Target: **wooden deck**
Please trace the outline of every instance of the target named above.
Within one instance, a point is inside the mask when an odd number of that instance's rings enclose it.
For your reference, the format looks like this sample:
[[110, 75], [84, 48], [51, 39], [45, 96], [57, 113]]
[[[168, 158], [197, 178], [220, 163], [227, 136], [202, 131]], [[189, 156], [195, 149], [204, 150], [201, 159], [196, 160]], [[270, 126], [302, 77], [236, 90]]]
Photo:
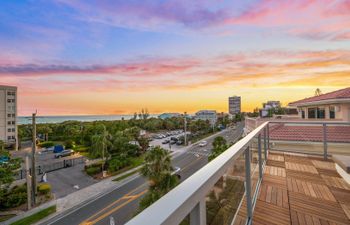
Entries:
[[[325, 161], [320, 158], [313, 157], [309, 157], [305, 155], [297, 155], [289, 153], [276, 153], [270, 152], [262, 181], [258, 198], [253, 215], [253, 225], [350, 225], [350, 187], [338, 174], [335, 169], [335, 165], [331, 160]], [[246, 205], [244, 201], [235, 224], [242, 224], [246, 215]]]

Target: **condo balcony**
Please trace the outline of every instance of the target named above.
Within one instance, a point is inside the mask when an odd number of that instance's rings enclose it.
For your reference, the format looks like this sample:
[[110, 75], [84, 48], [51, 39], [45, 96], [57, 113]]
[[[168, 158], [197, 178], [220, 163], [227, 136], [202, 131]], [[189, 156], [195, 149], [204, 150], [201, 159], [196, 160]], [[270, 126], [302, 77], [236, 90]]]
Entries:
[[309, 225], [338, 224], [346, 225], [350, 224], [350, 159], [350, 123], [344, 122], [303, 122], [287, 121], [283, 122], [273, 121], [266, 121], [250, 131], [244, 137], [149, 207], [129, 221], [126, 225], [139, 225], [143, 224], [152, 225], [243, 225], [247, 224], [270, 225]]

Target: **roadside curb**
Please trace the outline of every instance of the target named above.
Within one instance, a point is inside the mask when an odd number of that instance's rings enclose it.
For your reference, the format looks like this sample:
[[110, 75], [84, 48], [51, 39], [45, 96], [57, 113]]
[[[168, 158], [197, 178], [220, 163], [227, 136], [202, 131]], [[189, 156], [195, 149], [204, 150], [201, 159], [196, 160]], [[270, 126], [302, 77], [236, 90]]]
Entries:
[[47, 202], [45, 203], [28, 211], [24, 212], [1, 223], [3, 225], [8, 225], [24, 218], [32, 215], [40, 211], [52, 206], [56, 205], [56, 201], [58, 200], [53, 200], [49, 202]]

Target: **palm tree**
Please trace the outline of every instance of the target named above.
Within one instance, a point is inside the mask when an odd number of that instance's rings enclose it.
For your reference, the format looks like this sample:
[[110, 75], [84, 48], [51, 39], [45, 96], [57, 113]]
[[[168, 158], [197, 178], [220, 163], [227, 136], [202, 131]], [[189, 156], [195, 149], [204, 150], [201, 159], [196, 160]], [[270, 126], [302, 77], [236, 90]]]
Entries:
[[315, 91], [315, 96], [319, 96], [322, 95], [322, 92], [318, 87]]
[[98, 156], [102, 156], [103, 161], [102, 166], [102, 170], [104, 169], [105, 159], [105, 155], [107, 152], [107, 148], [111, 143], [109, 139], [110, 139], [110, 135], [108, 131], [106, 129], [105, 125], [102, 125], [103, 129], [101, 133], [100, 134], [96, 134], [92, 136], [92, 141], [91, 154], [96, 157]]
[[178, 184], [178, 178], [171, 174], [172, 170], [171, 159], [168, 151], [158, 146], [152, 149], [146, 153], [145, 159], [145, 163], [141, 170], [142, 175], [148, 178], [150, 186], [149, 191], [146, 195], [140, 202], [140, 211], [146, 208], [156, 201], [164, 195]]
[[171, 159], [169, 153], [165, 150], [158, 146], [156, 146], [147, 153], [145, 157], [145, 163], [141, 171], [142, 175], [148, 178], [151, 184], [151, 186], [158, 186], [164, 175], [172, 173], [171, 172]]
[[47, 125], [45, 125], [41, 128], [41, 132], [45, 135], [45, 141], [48, 141], [49, 139], [49, 133], [52, 133], [52, 129]]
[[3, 152], [4, 150], [5, 144], [1, 139], [0, 141], [0, 151]]

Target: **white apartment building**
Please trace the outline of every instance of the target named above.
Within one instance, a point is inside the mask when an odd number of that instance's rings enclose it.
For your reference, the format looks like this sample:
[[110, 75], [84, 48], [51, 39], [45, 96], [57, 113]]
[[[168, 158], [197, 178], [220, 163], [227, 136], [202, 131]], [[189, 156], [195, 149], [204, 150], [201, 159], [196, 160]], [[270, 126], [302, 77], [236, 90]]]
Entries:
[[228, 98], [229, 108], [229, 114], [233, 115], [240, 114], [241, 112], [241, 97], [239, 96], [233, 96]]
[[197, 119], [206, 121], [207, 120], [209, 121], [211, 125], [215, 125], [217, 121], [217, 114], [215, 110], [202, 110], [198, 111], [195, 115], [196, 120]]
[[18, 141], [17, 134], [17, 120], [16, 122], [17, 116], [17, 87], [11, 86], [6, 86], [0, 85], [0, 140], [4, 141], [6, 145], [13, 145], [17, 150], [17, 139]]

